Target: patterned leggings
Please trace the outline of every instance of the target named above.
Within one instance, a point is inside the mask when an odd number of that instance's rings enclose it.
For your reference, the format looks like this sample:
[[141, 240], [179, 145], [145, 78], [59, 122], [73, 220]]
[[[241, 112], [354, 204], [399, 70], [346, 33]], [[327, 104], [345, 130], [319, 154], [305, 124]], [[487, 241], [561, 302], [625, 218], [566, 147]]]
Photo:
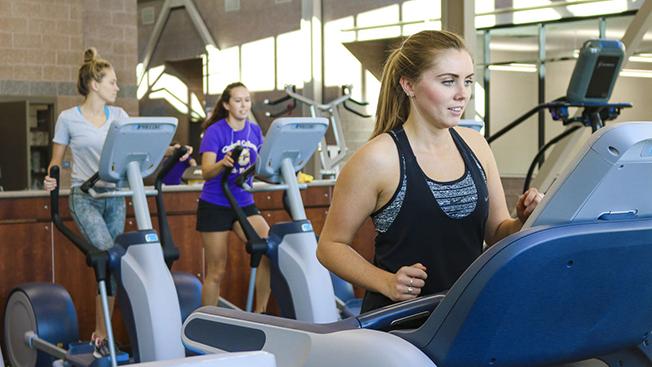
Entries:
[[[85, 193], [78, 187], [72, 187], [69, 199], [69, 206], [73, 219], [83, 235], [91, 245], [101, 250], [107, 250], [113, 246], [115, 237], [124, 232], [126, 209], [125, 200], [121, 197], [96, 199]], [[116, 288], [114, 278], [112, 275], [110, 284], [106, 284], [111, 295]], [[107, 190], [96, 188], [95, 191], [99, 193]]]

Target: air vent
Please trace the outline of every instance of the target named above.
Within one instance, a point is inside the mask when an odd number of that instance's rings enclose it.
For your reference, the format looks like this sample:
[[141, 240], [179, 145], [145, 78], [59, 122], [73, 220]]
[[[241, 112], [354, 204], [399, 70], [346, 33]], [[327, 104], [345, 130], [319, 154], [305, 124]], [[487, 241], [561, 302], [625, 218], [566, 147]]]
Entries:
[[143, 7], [141, 10], [141, 19], [142, 25], [149, 25], [154, 24], [155, 20], [155, 9], [152, 5], [147, 7]]
[[240, 0], [225, 0], [224, 4], [225, 8], [225, 12], [230, 12], [239, 11], [240, 9]]

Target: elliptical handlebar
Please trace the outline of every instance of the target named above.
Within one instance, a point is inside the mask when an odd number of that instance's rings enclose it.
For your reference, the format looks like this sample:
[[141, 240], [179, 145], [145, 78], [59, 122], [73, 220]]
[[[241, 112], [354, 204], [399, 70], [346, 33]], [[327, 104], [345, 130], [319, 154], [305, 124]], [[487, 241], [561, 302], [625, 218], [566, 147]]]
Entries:
[[[231, 206], [235, 212], [239, 222], [247, 239], [246, 248], [247, 252], [251, 255], [251, 259], [250, 264], [252, 268], [257, 268], [264, 254], [267, 253], [268, 249], [267, 241], [259, 236], [247, 218], [247, 217], [243, 210], [238, 203], [229, 187], [228, 179], [234, 167], [225, 167], [221, 179], [221, 185], [226, 196]], [[242, 152], [243, 148], [242, 146], [236, 146], [231, 152], [231, 158], [236, 162], [238, 161], [239, 157]]]
[[270, 105], [276, 105], [291, 99], [291, 97], [287, 95], [276, 100], [272, 100], [266, 99], [262, 102], [265, 104]]
[[[351, 85], [342, 85], [341, 88], [341, 94], [344, 95], [351, 95], [351, 91], [352, 87]], [[354, 98], [349, 98], [350, 101], [360, 106], [366, 106], [370, 103], [366, 102], [363, 102], [352, 99]]]
[[363, 107], [368, 105], [369, 103], [368, 102], [364, 102], [358, 101], [350, 97], [351, 93], [351, 86], [349, 85], [344, 85], [341, 87], [341, 91], [342, 95], [348, 95], [349, 97], [348, 99], [343, 102], [343, 105], [346, 110], [355, 114], [361, 117], [368, 118], [372, 117], [371, 116], [371, 115], [361, 113], [353, 109], [348, 105], [347, 106], [347, 102], [351, 102], [359, 106]]
[[59, 209], [59, 198], [60, 170], [58, 166], [51, 166], [49, 176], [55, 179], [57, 183], [55, 189], [50, 192], [51, 219], [57, 229], [61, 232], [85, 255], [87, 265], [93, 268], [97, 282], [104, 281], [107, 279], [107, 272], [109, 259], [109, 255], [107, 251], [102, 251], [93, 246], [75, 233], [64, 224], [60, 216]]
[[288, 115], [292, 113], [296, 107], [296, 102], [288, 96], [283, 100], [290, 100], [290, 104], [289, 102], [284, 109], [277, 112], [268, 112], [270, 111], [265, 112], [265, 116], [272, 118], [276, 118], [284, 115]]
[[524, 114], [517, 118], [506, 126], [498, 131], [487, 138], [487, 142], [490, 144], [495, 140], [519, 125], [536, 113], [540, 110], [546, 107], [546, 103], [536, 106]]
[[252, 188], [248, 186], [250, 185], [246, 185], [246, 181], [255, 171], [256, 166], [254, 165], [253, 165], [248, 168], [242, 173], [236, 177], [235, 184], [238, 186], [248, 190]]
[[81, 189], [83, 192], [88, 194], [90, 189], [93, 188], [96, 183], [100, 180], [99, 173], [100, 172], [97, 172], [94, 174], [81, 185]]
[[172, 169], [182, 156], [186, 154], [189, 150], [184, 146], [175, 149], [172, 155], [165, 159], [165, 161], [163, 162], [161, 170], [157, 174], [154, 186], [156, 190], [160, 189], [164, 178]]
[[[296, 104], [294, 99], [290, 95], [286, 93], [286, 95], [280, 98], [275, 100], [266, 99], [262, 102], [267, 105], [277, 105], [284, 102], [291, 101], [285, 107], [285, 109], [275, 112], [268, 112], [270, 111], [265, 112], [266, 117], [275, 118], [288, 114], [290, 114], [296, 108]], [[293, 91], [296, 92], [296, 87], [293, 85], [291, 85]]]
[[346, 102], [348, 101], [353, 102], [360, 105], [361, 106], [365, 106], [369, 103], [360, 104], [359, 102], [352, 100], [354, 99], [349, 98], [349, 99], [344, 101], [343, 103], [343, 107], [348, 111], [358, 116], [365, 118], [370, 118], [371, 116], [372, 115], [365, 114], [357, 111], [348, 106]]
[[[579, 121], [586, 126], [592, 127], [594, 131], [606, 121], [614, 119], [618, 116], [623, 108], [628, 108], [632, 107], [632, 103], [613, 103], [591, 102], [571, 102], [565, 97], [561, 97], [553, 101], [538, 105], [514, 120], [506, 126], [487, 138], [488, 143], [491, 143], [522, 123], [530, 117], [542, 109], [547, 108], [550, 112], [554, 120], [562, 120], [564, 125]], [[569, 117], [568, 112], [569, 107], [585, 108], [581, 117]], [[598, 117], [601, 121], [595, 121]]]
[[287, 96], [293, 99], [303, 103], [310, 106], [314, 106], [319, 109], [323, 110], [327, 110], [330, 108], [328, 105], [320, 104], [313, 100], [311, 100], [296, 92], [296, 86], [292, 85], [285, 86], [285, 92]]
[[174, 243], [169, 226], [167, 215], [164, 204], [162, 189], [163, 180], [179, 160], [182, 156], [186, 154], [188, 150], [184, 145], [174, 150], [173, 154], [164, 161], [162, 168], [157, 175], [154, 186], [157, 193], [155, 197], [155, 200], [157, 208], [157, 216], [159, 225], [160, 239], [163, 252], [164, 260], [169, 269], [171, 269], [172, 265], [180, 256], [180, 252]]
[[296, 85], [287, 85], [285, 88], [286, 95], [278, 99], [274, 100], [265, 99], [262, 103], [269, 105], [276, 105], [286, 101], [291, 101], [284, 110], [281, 110], [277, 112], [267, 112], [264, 114], [268, 117], [274, 118], [291, 113], [296, 107], [296, 101], [298, 101], [322, 111], [330, 111], [341, 104], [348, 111], [358, 116], [365, 118], [372, 117], [370, 115], [359, 112], [347, 104], [347, 102], [351, 102], [359, 106], [367, 106], [369, 102], [363, 102], [352, 99], [350, 93], [350, 86], [346, 85], [341, 87], [342, 95], [327, 104], [322, 104], [308, 98], [296, 92]]

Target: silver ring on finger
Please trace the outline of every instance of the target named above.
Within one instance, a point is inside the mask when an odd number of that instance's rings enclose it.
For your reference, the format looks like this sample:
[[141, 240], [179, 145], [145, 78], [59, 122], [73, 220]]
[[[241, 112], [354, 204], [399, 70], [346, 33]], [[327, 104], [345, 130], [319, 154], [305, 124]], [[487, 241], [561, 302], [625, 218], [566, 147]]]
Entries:
[[409, 286], [413, 286], [413, 284], [414, 278], [411, 277], [410, 279]]
[[411, 295], [413, 291], [413, 288], [410, 286], [408, 286], [407, 290], [407, 294], [410, 294]]

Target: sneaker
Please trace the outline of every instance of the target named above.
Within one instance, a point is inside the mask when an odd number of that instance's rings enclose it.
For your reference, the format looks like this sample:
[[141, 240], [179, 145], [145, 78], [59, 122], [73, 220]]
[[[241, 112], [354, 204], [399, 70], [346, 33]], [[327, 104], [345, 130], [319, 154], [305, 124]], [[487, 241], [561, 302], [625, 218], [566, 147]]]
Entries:
[[104, 357], [110, 355], [110, 350], [108, 344], [108, 340], [104, 338], [98, 337], [93, 333], [90, 344], [94, 347], [93, 355], [97, 360]]

